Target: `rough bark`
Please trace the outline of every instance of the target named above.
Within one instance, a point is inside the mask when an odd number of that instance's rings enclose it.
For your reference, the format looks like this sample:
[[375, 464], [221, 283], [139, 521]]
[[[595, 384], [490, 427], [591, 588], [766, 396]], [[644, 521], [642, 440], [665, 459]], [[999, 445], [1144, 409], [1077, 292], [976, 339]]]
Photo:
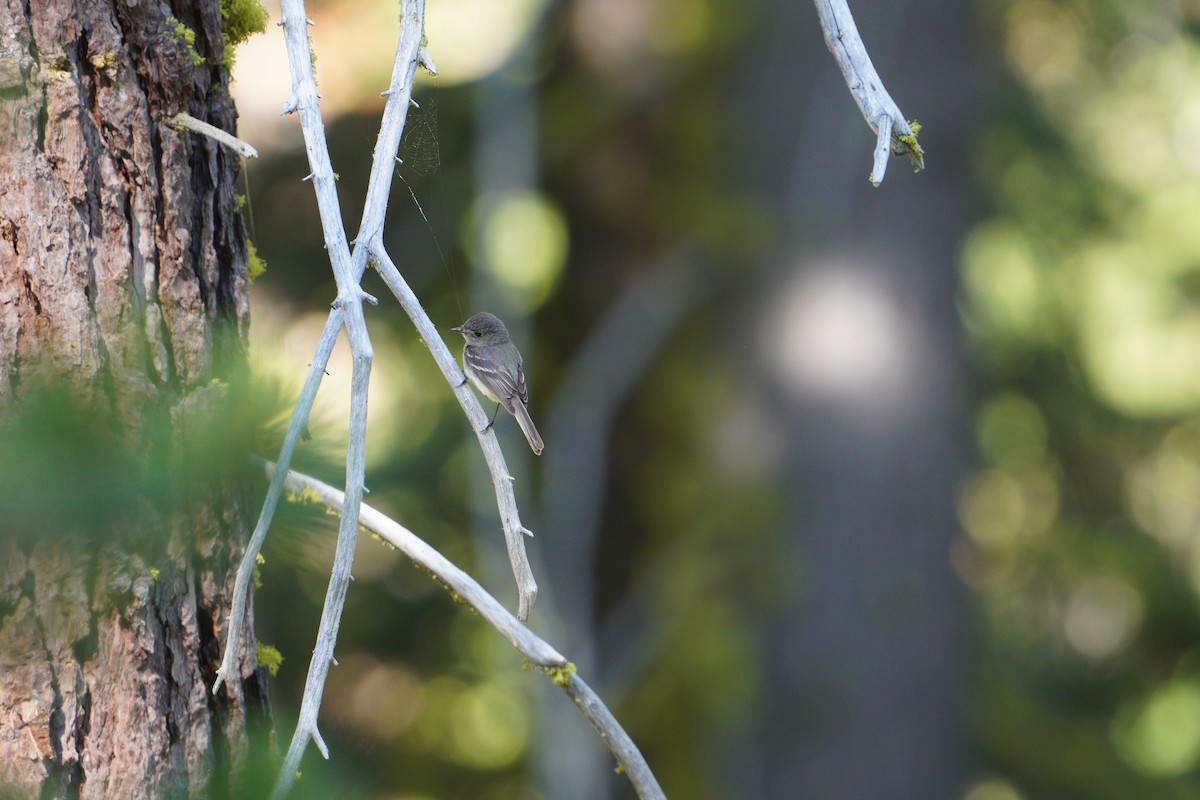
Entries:
[[[238, 159], [203, 137], [170, 129], [159, 120], [183, 111], [232, 132], [237, 117], [228, 94], [218, 0], [147, 2], [135, 0], [0, 0], [0, 414], [16, 413], [45, 376], [67, 377], [73, 390], [107, 415], [89, 424], [109, 426], [127, 440], [150, 443], [145, 420], [159, 415], [186, 429], [188, 417], [212, 395], [214, 379], [230, 380], [243, 365], [247, 314], [245, 231], [234, 207]], [[119, 530], [106, 531], [102, 542], [75, 530], [14, 530], [0, 508], [0, 785], [46, 797], [119, 798], [194, 796], [226, 781], [230, 766], [245, 752], [247, 712], [265, 701], [250, 633], [243, 647], [242, 679], [214, 698], [207, 690], [220, 654], [223, 614], [246, 529], [244, 497], [226, 481], [206, 493], [134, 503]]]

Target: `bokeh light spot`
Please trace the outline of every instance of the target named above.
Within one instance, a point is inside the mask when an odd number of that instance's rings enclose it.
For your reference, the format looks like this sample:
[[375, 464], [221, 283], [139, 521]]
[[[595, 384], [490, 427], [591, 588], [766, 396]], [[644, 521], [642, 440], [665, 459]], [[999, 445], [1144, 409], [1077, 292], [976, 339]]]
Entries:
[[977, 418], [976, 429], [981, 451], [994, 465], [1009, 469], [1022, 469], [1040, 464], [1046, 457], [1047, 437], [1046, 422], [1038, 407], [1028, 399], [1015, 393], [1009, 393], [989, 401], [980, 411]]
[[1005, 222], [976, 227], [969, 236], [964, 246], [963, 263], [965, 288], [972, 301], [972, 322], [976, 326], [984, 326], [993, 333], [1014, 335], [1026, 339], [1036, 339], [1044, 333], [1047, 319], [1045, 289], [1027, 234]]
[[1086, 581], [1077, 587], [1069, 597], [1063, 618], [1065, 636], [1072, 646], [1083, 655], [1095, 659], [1106, 658], [1115, 654], [1131, 641], [1140, 626], [1143, 613], [1143, 603], [1140, 594], [1127, 582], [1113, 578], [1098, 578]]
[[524, 751], [528, 743], [530, 724], [527, 708], [511, 692], [496, 682], [485, 682], [472, 687], [455, 698], [452, 716], [455, 721], [450, 736], [451, 754], [459, 763], [479, 769], [496, 769], [513, 763]]
[[1048, 89], [1060, 86], [1074, 78], [1081, 66], [1083, 46], [1083, 33], [1077, 20], [1066, 8], [1040, 0], [1029, 0], [1013, 5], [1007, 20], [1008, 29], [1005, 45], [1005, 53], [1016, 74], [1035, 88]]
[[1009, 782], [993, 778], [980, 781], [971, 786], [962, 800], [1023, 800], [1023, 796]]
[[760, 335], [761, 347], [768, 365], [777, 372], [782, 384], [796, 396], [859, 404], [877, 410], [901, 405], [904, 391], [915, 378], [911, 353], [917, 344], [900, 310], [877, 277], [857, 263], [835, 263], [805, 268], [781, 294], [778, 304], [765, 316]]
[[545, 196], [535, 192], [519, 192], [484, 203], [480, 227], [483, 264], [497, 280], [512, 306], [520, 310], [529, 310], [538, 306], [546, 299], [562, 274], [568, 250], [568, 236], [566, 224], [561, 211]]
[[430, 49], [439, 71], [439, 80], [447, 84], [475, 81], [488, 75], [507, 61], [530, 31], [546, 0], [509, 0], [503, 3], [492, 0], [439, 0], [426, 5], [425, 29], [431, 45]]
[[1019, 483], [1010, 475], [1000, 470], [984, 470], [972, 476], [966, 484], [960, 494], [958, 510], [961, 524], [970, 537], [979, 544], [999, 547], [1008, 546], [1021, 530], [1026, 510], [1024, 497]]
[[1134, 416], [1156, 415], [1194, 409], [1200, 404], [1200, 312], [1184, 301], [1154, 269], [1157, 262], [1137, 244], [1099, 244], [1082, 256], [1078, 271], [1080, 345], [1088, 375], [1098, 395], [1116, 409]]
[[1151, 456], [1129, 467], [1126, 481], [1133, 517], [1142, 528], [1177, 552], [1189, 550], [1200, 531], [1200, 425], [1190, 422], [1176, 427], [1167, 434]]
[[1114, 721], [1112, 738], [1118, 753], [1129, 764], [1147, 775], [1165, 777], [1183, 774], [1200, 764], [1200, 685], [1190, 680], [1177, 680], [1161, 686], [1142, 701], [1129, 704], [1119, 711]]
[[421, 712], [424, 698], [422, 683], [417, 675], [403, 664], [390, 664], [376, 660], [374, 656], [362, 653], [353, 653], [341, 660], [341, 668], [330, 675], [325, 712], [336, 722], [383, 741], [392, 740], [405, 732], [415, 721]]

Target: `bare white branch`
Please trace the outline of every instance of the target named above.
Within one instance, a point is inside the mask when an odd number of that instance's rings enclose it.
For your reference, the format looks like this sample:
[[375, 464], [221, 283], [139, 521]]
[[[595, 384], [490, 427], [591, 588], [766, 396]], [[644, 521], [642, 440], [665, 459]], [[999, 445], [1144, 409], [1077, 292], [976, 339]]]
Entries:
[[[598, 732], [631, 782], [639, 797], [645, 800], [665, 800], [665, 795], [636, 745], [595, 692], [575, 673], [573, 665], [553, 647], [522, 624], [472, 578], [415, 534], [369, 505], [361, 504], [358, 518], [361, 525], [402, 552], [441, 581], [454, 595], [472, 607], [518, 651], [565, 692]], [[345, 494], [313, 478], [291, 471], [286, 474], [284, 482], [288, 491], [306, 500], [315, 499], [345, 516]], [[274, 482], [281, 473], [268, 463], [266, 467]]]
[[[338, 212], [336, 189], [317, 103], [306, 34], [297, 21], [303, 19], [303, 0], [284, 0], [283, 21], [294, 85], [284, 113], [299, 112], [312, 172], [305, 180], [312, 180], [320, 208], [325, 239], [339, 289], [280, 455], [281, 463], [289, 463], [307, 419], [339, 329], [346, 325], [352, 352], [351, 432], [347, 458], [347, 495], [351, 500], [350, 512], [343, 514], [333, 570], [306, 684], [298, 723], [272, 796], [277, 799], [289, 792], [306, 745], [311, 739], [325, 758], [329, 755], [316, 723], [329, 666], [336, 663], [333, 652], [348, 584], [364, 485], [365, 425], [371, 347], [362, 316], [361, 301], [375, 301], [357, 286], [368, 260], [368, 243], [382, 254], [391, 271], [390, 287], [403, 286], [404, 306], [454, 387], [479, 431], [486, 418], [474, 395], [462, 387], [465, 379], [428, 318], [382, 248], [382, 228], [391, 187], [392, 167], [404, 127], [417, 65], [437, 71], [422, 45], [424, 0], [404, 0], [401, 34], [376, 150], [362, 220], [353, 253], [349, 252]], [[519, 592], [521, 619], [527, 616], [537, 592], [521, 536], [529, 532], [521, 525], [503, 456], [493, 433], [489, 430], [479, 436], [496, 485], [497, 499]], [[256, 528], [238, 573], [224, 659], [213, 690], [233, 676], [253, 568], [282, 490], [282, 477], [275, 475]], [[539, 639], [521, 650], [544, 669], [556, 670], [566, 661]], [[512, 619], [489, 594], [488, 598], [498, 611]], [[514, 621], [517, 630], [533, 635]]]
[[243, 157], [250, 158], [257, 158], [258, 154], [256, 149], [248, 143], [225, 131], [186, 113], [181, 113], [174, 116], [163, 119], [164, 123], [174, 128], [181, 129], [187, 129], [213, 139], [219, 143], [233, 150]]
[[351, 352], [351, 398], [346, 470], [347, 512], [342, 515], [334, 562], [302, 700], [297, 726], [271, 797], [282, 798], [292, 786], [302, 755], [311, 739], [326, 757], [327, 751], [316, 727], [325, 681], [334, 656], [337, 634], [349, 584], [358, 529], [358, 508], [364, 492], [368, 385], [373, 353], [362, 310], [363, 294], [358, 284], [360, 274], [354, 269], [341, 218], [334, 173], [321, 117], [307, 31], [303, 0], [282, 0], [281, 7], [285, 41], [292, 78], [292, 96], [301, 123], [327, 251], [339, 291], [335, 307], [341, 313]]
[[[382, 228], [392, 179], [391, 164], [400, 142], [417, 65], [417, 54], [423, 34], [424, 0], [406, 0], [399, 42], [372, 169], [363, 216], [356, 242], [368, 241], [371, 230], [377, 234]], [[233, 678], [254, 567], [282, 491], [282, 476], [270, 484], [257, 524], [237, 573], [223, 660], [213, 687], [214, 694], [223, 682]], [[300, 437], [306, 429], [308, 417], [343, 321], [340, 301], [335, 303], [326, 323], [305, 383], [293, 413], [279, 458], [279, 464], [289, 465]], [[367, 248], [356, 244], [351, 258], [355, 284], [360, 280], [367, 262]], [[289, 104], [300, 96], [294, 90]]]
[[[923, 152], [917, 141], [918, 125], [910, 125], [888, 93], [870, 59], [845, 0], [814, 0], [827, 46], [840, 68], [850, 91], [860, 108], [867, 122], [893, 155], [906, 155], [916, 170], [924, 169]], [[886, 154], [881, 158], [879, 148], [876, 148], [871, 182], [877, 186], [883, 181], [887, 162]], [[889, 129], [886, 136], [882, 131], [885, 126]]]

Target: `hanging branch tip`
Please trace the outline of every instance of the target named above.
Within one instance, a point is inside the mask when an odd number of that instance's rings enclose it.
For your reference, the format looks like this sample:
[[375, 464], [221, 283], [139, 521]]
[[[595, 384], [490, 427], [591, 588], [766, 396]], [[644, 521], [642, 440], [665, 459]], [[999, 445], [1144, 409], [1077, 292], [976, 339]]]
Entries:
[[924, 168], [923, 152], [916, 139], [919, 126], [907, 122], [899, 108], [886, 90], [868, 54], [852, 16], [846, 0], [814, 0], [827, 46], [841, 70], [845, 81], [864, 118], [877, 135], [877, 142], [873, 154], [873, 168], [869, 179], [876, 187], [884, 180], [888, 154], [907, 156], [917, 172]]

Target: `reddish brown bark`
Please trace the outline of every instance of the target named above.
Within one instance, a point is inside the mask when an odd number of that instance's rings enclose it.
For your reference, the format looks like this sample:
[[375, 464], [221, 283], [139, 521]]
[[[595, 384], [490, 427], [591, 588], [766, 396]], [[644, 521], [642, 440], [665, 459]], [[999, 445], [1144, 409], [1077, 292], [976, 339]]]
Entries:
[[[227, 90], [218, 0], [151, 2], [128, 0], [0, 0], [0, 415], [19, 409], [41, 376], [67, 376], [75, 391], [108, 412], [108, 424], [132, 441], [149, 435], [143, 420], [158, 414], [180, 423], [212, 393], [211, 381], [243, 365], [248, 312], [244, 231], [234, 206], [238, 160], [209, 140], [165, 126], [160, 120], [183, 111], [230, 131], [237, 120]], [[0, 517], [0, 782], [42, 797], [126, 798], [198, 795], [217, 776], [221, 782], [246, 746], [245, 717], [262, 699], [251, 632], [242, 646], [241, 681], [214, 698], [210, 691], [233, 575], [246, 533], [246, 503], [227, 483], [207, 495], [137, 507], [102, 546], [72, 530], [9, 531]], [[193, 52], [179, 24], [195, 32]]]

